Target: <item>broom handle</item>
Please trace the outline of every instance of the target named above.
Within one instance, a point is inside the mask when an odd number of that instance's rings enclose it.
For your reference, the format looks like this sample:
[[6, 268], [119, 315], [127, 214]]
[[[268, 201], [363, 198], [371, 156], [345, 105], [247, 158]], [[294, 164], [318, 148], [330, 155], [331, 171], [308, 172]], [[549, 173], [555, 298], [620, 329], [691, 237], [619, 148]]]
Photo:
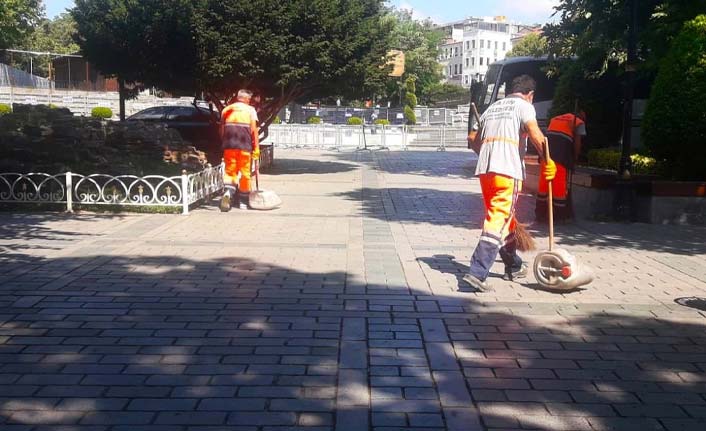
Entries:
[[[550, 253], [553, 249], [554, 241], [554, 231], [553, 208], [553, 181], [548, 181], [548, 202], [549, 236], [549, 249]], [[545, 161], [550, 159], [548, 139], [545, 137], [544, 143], [545, 157]]]

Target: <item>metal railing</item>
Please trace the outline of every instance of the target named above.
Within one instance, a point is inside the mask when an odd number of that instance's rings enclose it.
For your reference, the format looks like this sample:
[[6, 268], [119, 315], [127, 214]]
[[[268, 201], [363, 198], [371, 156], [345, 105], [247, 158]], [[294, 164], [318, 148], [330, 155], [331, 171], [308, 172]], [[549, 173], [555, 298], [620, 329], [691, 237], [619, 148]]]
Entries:
[[45, 173], [0, 173], [0, 203], [23, 204], [65, 204], [67, 211], [72, 212], [74, 205], [102, 206], [106, 205], [122, 207], [181, 207], [183, 214], [188, 214], [190, 206], [202, 201], [223, 189], [224, 163], [214, 167], [210, 166], [199, 172], [188, 174], [184, 171], [182, 175], [169, 177], [154, 175], [143, 176], [123, 175], [114, 176], [105, 174], [84, 175], [68, 172], [53, 175]]
[[432, 147], [444, 152], [448, 147], [466, 148], [466, 143], [467, 127], [431, 126], [392, 126], [374, 125], [354, 126], [332, 125], [307, 125], [287, 124], [285, 125], [271, 125], [268, 130], [269, 135], [266, 141], [279, 148], [307, 148], [340, 151], [348, 149], [375, 149], [406, 150], [410, 147]]

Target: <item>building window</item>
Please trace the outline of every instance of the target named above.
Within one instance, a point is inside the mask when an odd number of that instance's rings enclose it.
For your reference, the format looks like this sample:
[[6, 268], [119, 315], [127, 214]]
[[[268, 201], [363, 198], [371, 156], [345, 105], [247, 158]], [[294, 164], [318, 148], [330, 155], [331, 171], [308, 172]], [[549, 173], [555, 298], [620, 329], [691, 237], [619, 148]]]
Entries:
[[456, 63], [454, 66], [454, 75], [457, 75], [458, 73], [458, 66]]
[[470, 62], [469, 58], [466, 58], [465, 64], [466, 62], [466, 67], [468, 67], [470, 63]]
[[483, 49], [484, 47], [485, 40], [480, 40], [480, 48]]
[[504, 52], [505, 50], [506, 52], [506, 42], [503, 42], [502, 48]]
[[471, 60], [471, 66], [475, 66], [475, 57], [473, 57], [469, 60]]
[[472, 48], [475, 49], [476, 47], [476, 41], [475, 39], [471, 41], [472, 45]]
[[497, 40], [494, 44], [494, 49], [497, 50], [498, 48], [498, 44]]
[[482, 66], [483, 66], [483, 60], [484, 60], [481, 56], [479, 60], [479, 65]]
[[491, 65], [490, 58], [485, 59], [487, 60], [487, 63], [486, 63], [489, 67], [490, 63]]
[[469, 80], [468, 75], [465, 75], [464, 78], [464, 83], [467, 84], [468, 84]]
[[462, 74], [463, 72], [463, 64], [460, 64], [459, 67], [459, 74]]

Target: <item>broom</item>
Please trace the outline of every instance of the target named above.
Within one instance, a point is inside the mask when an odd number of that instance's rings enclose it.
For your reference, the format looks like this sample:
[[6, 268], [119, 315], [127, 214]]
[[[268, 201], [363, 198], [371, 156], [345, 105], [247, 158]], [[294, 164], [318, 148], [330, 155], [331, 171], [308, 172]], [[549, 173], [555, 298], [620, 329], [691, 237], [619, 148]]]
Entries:
[[[515, 228], [514, 232], [516, 245], [518, 250], [523, 252], [536, 250], [536, 245], [535, 240], [526, 228], [529, 225], [519, 222], [515, 217]], [[479, 113], [474, 103], [471, 103], [471, 108], [480, 129], [481, 121]]]

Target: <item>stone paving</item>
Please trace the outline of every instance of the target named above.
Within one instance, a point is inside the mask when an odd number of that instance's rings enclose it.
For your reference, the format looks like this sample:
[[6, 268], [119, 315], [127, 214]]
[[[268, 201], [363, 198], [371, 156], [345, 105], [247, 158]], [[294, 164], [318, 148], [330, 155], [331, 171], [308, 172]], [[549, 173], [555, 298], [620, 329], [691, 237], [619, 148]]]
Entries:
[[[347, 153], [278, 150], [275, 170], [262, 178], [265, 186], [279, 192], [285, 204], [281, 210], [264, 213], [234, 211], [222, 215], [213, 202], [189, 215], [0, 214], [0, 429], [81, 431], [156, 430], [308, 431], [395, 430], [706, 430], [706, 312], [674, 302], [679, 298], [693, 298], [687, 305], [704, 305], [706, 294], [706, 232], [705, 228], [588, 223], [556, 227], [560, 244], [595, 269], [597, 280], [585, 290], [561, 294], [542, 291], [531, 277], [521, 284], [491, 278], [495, 291], [481, 294], [464, 292], [460, 280], [478, 237], [482, 208], [479, 185], [472, 177], [473, 158], [468, 151], [351, 152]], [[531, 196], [521, 197], [521, 218], [530, 222]], [[546, 231], [534, 230], [542, 248], [546, 246]]]

